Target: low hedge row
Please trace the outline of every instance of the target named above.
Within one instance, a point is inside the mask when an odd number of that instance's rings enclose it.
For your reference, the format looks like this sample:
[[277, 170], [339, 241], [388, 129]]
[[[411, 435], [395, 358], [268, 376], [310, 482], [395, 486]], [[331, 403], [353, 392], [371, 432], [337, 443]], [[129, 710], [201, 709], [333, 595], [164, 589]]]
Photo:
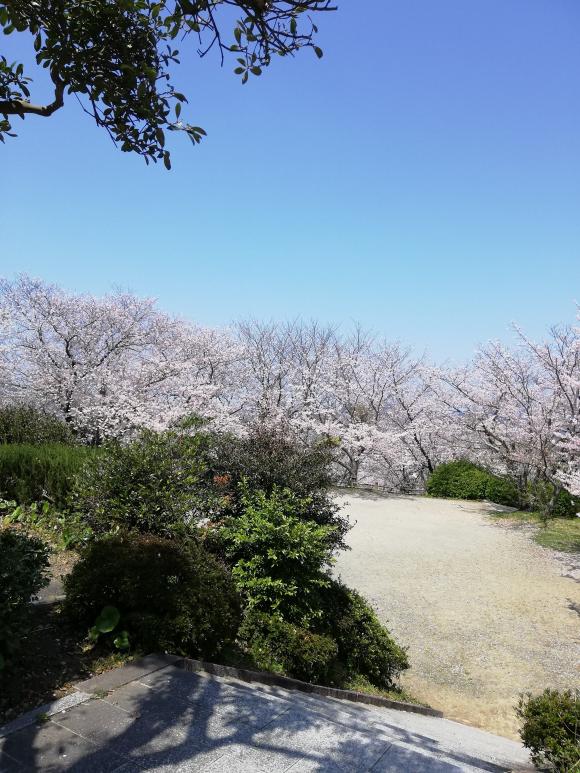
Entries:
[[51, 443], [42, 445], [24, 444], [0, 444], [0, 497], [24, 504], [47, 501], [59, 507], [65, 506], [72, 489], [74, 478], [86, 460], [99, 451], [87, 446]]

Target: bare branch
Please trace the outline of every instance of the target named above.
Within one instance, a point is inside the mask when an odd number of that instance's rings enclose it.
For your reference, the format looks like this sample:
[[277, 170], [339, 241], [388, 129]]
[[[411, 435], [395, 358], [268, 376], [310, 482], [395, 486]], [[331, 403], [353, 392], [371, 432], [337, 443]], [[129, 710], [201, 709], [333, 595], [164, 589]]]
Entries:
[[22, 117], [26, 114], [32, 114], [44, 117], [50, 116], [64, 105], [63, 99], [65, 84], [59, 81], [55, 81], [55, 93], [53, 102], [43, 106], [35, 105], [23, 99], [16, 99], [0, 101], [0, 114], [6, 115], [18, 115]]

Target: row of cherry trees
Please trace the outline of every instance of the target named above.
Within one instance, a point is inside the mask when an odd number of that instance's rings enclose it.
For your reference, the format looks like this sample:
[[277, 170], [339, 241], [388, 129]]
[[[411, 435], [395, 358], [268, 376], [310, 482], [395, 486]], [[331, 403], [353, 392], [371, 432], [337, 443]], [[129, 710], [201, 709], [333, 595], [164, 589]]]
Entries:
[[471, 362], [458, 369], [438, 367], [400, 344], [380, 340], [359, 329], [346, 335], [315, 322], [269, 323], [246, 321], [225, 330], [203, 328], [161, 312], [153, 301], [120, 292], [103, 298], [69, 294], [58, 288], [25, 276], [0, 283], [0, 398], [4, 403], [25, 402], [61, 416], [87, 442], [97, 443], [109, 437], [127, 437], [139, 427], [164, 429], [196, 415], [215, 428], [242, 434], [252, 422], [282, 424], [305, 443], [328, 442], [336, 447], [337, 471], [344, 483], [376, 482], [403, 492], [421, 487], [427, 475], [439, 462], [464, 456], [500, 473], [510, 473], [524, 485], [537, 479], [580, 490], [580, 330], [574, 327], [552, 328], [547, 341], [537, 345], [517, 330], [512, 348], [495, 343], [482, 348]]

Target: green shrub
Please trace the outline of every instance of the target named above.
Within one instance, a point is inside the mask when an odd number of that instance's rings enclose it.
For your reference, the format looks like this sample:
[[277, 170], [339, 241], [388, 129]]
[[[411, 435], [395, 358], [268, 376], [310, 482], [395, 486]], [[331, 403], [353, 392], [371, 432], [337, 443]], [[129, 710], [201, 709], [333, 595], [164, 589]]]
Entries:
[[92, 458], [97, 452], [89, 447], [53, 443], [42, 445], [32, 445], [10, 444], [0, 445], [0, 496], [25, 504], [36, 502], [48, 501], [57, 506], [61, 507], [65, 505], [68, 499], [75, 475], [82, 467], [85, 461]]
[[332, 676], [338, 651], [336, 643], [329, 636], [320, 635], [286, 622], [279, 617], [249, 612], [240, 630], [239, 638], [244, 642], [256, 665], [261, 670], [277, 672], [305, 681], [319, 683], [327, 683]]
[[489, 475], [485, 492], [485, 499], [498, 504], [516, 507], [520, 506], [520, 498], [517, 486], [511, 480], [495, 476]]
[[300, 443], [283, 427], [273, 428], [260, 426], [252, 428], [248, 435], [241, 438], [226, 434], [210, 433], [201, 436], [206, 468], [205, 480], [208, 487], [215, 488], [216, 480], [219, 495], [225, 496], [225, 515], [237, 515], [243, 508], [239, 495], [241, 482], [245, 481], [250, 490], [261, 490], [270, 495], [274, 489], [288, 489], [305, 502], [300, 516], [321, 526], [330, 526], [334, 529], [328, 532], [334, 549], [345, 547], [344, 538], [349, 528], [348, 519], [340, 515], [339, 508], [328, 493], [333, 484], [332, 473], [332, 449], [324, 444], [309, 448]]
[[115, 442], [109, 443], [83, 467], [75, 481], [74, 496], [74, 507], [84, 514], [94, 531], [102, 533], [118, 529], [168, 536], [185, 533], [189, 524], [193, 526], [200, 515], [196, 487], [202, 467], [198, 457], [196, 443], [190, 438], [172, 433], [156, 433], [147, 431], [132, 443], [122, 444]]
[[6, 658], [15, 652], [19, 645], [19, 641], [24, 632], [27, 614], [32, 596], [48, 583], [47, 569], [49, 564], [49, 548], [36, 537], [27, 535], [14, 529], [2, 529], [0, 533], [0, 671]]
[[571, 494], [567, 490], [563, 489], [559, 493], [556, 499], [555, 505], [552, 513], [554, 517], [571, 518], [575, 518], [576, 514], [580, 512], [580, 498]]
[[190, 541], [180, 542], [149, 535], [122, 533], [106, 536], [88, 545], [69, 576], [65, 580], [65, 613], [70, 620], [88, 632], [105, 606], [115, 606], [120, 612], [120, 628], [127, 630], [132, 645], [149, 652], [163, 650], [190, 656], [212, 657], [234, 638], [240, 621], [239, 598], [230, 574], [215, 558]]
[[33, 445], [51, 443], [57, 443], [70, 444], [76, 442], [72, 432], [66, 423], [51, 415], [26, 405], [14, 405], [0, 408], [0, 444], [22, 444]]
[[240, 486], [241, 514], [229, 518], [219, 533], [239, 591], [246, 598], [249, 609], [273, 615], [300, 626], [306, 625], [318, 613], [314, 605], [318, 590], [330, 581], [325, 573], [332, 560], [329, 536], [330, 526], [320, 526], [304, 518], [304, 511], [310, 501], [298, 497], [289, 490], [274, 486], [270, 494], [260, 491], [250, 491], [245, 483]]
[[557, 494], [553, 484], [545, 480], [536, 480], [528, 483], [525, 495], [525, 504], [528, 509], [538, 512], [545, 526], [550, 518], [575, 518], [580, 509], [580, 497], [574, 496], [564, 489], [560, 489]]
[[528, 695], [521, 698], [517, 708], [517, 715], [522, 721], [520, 733], [523, 743], [531, 751], [531, 759], [536, 767], [548, 766], [552, 770], [564, 773], [580, 770], [580, 692], [565, 691], [563, 692], [547, 689], [541, 694], [534, 697]]
[[407, 653], [394, 640], [387, 629], [380, 623], [374, 611], [361, 595], [336, 580], [321, 593], [321, 603], [324, 613], [319, 629], [336, 641], [338, 648], [338, 659], [343, 665], [347, 675], [361, 675], [376, 687], [386, 689], [392, 687], [401, 672], [409, 667]]
[[499, 504], [517, 507], [520, 503], [520, 496], [516, 485], [510, 479], [496, 476], [465, 460], [458, 460], [439, 465], [430, 476], [426, 485], [427, 493], [431, 496], [478, 500], [486, 499]]

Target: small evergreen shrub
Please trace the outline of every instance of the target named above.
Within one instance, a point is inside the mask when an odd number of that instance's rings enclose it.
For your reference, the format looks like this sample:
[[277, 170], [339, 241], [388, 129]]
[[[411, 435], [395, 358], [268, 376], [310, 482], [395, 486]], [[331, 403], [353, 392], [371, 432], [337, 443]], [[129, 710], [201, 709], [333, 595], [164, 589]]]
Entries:
[[510, 479], [489, 475], [486, 485], [485, 492], [485, 499], [495, 503], [514, 507], [518, 507], [520, 503], [520, 496], [516, 485]]
[[195, 442], [190, 438], [169, 432], [161, 433], [146, 431], [138, 439], [126, 444], [110, 442], [82, 468], [75, 481], [73, 502], [76, 509], [83, 513], [90, 526], [99, 534], [118, 529], [171, 537], [186, 532], [189, 525], [194, 525], [199, 516], [197, 486], [201, 467]]
[[19, 444], [34, 445], [50, 443], [57, 443], [70, 444], [75, 442], [74, 435], [67, 424], [54, 416], [26, 405], [13, 405], [0, 408], [0, 444]]
[[439, 465], [430, 476], [426, 485], [427, 492], [430, 496], [477, 500], [489, 500], [499, 504], [515, 507], [519, 506], [520, 499], [517, 487], [510, 479], [496, 476], [465, 460], [458, 460]]
[[226, 644], [234, 639], [240, 622], [239, 598], [229, 572], [212, 556], [191, 541], [180, 542], [151, 535], [120, 533], [106, 536], [89, 544], [65, 582], [65, 613], [70, 620], [87, 631], [93, 626], [104, 608], [108, 606], [118, 608], [120, 615], [119, 629], [127, 630], [131, 644], [148, 652], [163, 650], [194, 657], [213, 657]]
[[526, 505], [529, 509], [539, 513], [545, 525], [550, 518], [572, 518], [576, 517], [576, 513], [580, 511], [580, 497], [573, 496], [565, 489], [560, 489], [556, 495], [554, 484], [544, 480], [536, 480], [528, 483], [525, 496]]
[[522, 723], [520, 733], [524, 745], [530, 750], [533, 763], [538, 768], [548, 766], [548, 769], [564, 773], [580, 770], [580, 692], [568, 690], [561, 692], [547, 688], [543, 693], [534, 697], [530, 695], [521, 697], [516, 712]]
[[27, 535], [14, 529], [2, 529], [0, 533], [0, 671], [7, 658], [16, 651], [26, 626], [26, 618], [32, 596], [48, 583], [49, 548], [37, 537]]
[[302, 516], [310, 501], [298, 497], [289, 490], [274, 488], [270, 494], [260, 490], [251, 492], [246, 484], [242, 484], [240, 493], [241, 513], [228, 519], [219, 534], [238, 589], [247, 601], [248, 608], [270, 615], [275, 615], [288, 622], [305, 627], [316, 613], [317, 592], [329, 583], [329, 579], [325, 571], [331, 563], [332, 553], [329, 537], [330, 526], [320, 526]]
[[360, 594], [337, 581], [332, 581], [332, 584], [321, 593], [321, 602], [324, 613], [320, 626], [322, 631], [336, 641], [338, 648], [338, 659], [349, 675], [360, 674], [376, 687], [387, 689], [391, 688], [402, 671], [410, 667], [405, 650], [396, 643], [387, 629], [381, 624], [372, 608]]
[[258, 613], [248, 613], [240, 630], [239, 638], [244, 642], [256, 665], [261, 670], [278, 672], [305, 681], [319, 683], [328, 683], [332, 676], [338, 651], [337, 644], [330, 637], [318, 634], [286, 622], [277, 616], [271, 616]]
[[11, 444], [0, 445], [0, 497], [24, 504], [47, 501], [59, 507], [66, 506], [75, 476], [85, 462], [99, 453], [93, 448], [77, 445], [67, 445], [59, 443], [51, 443], [42, 445], [33, 445]]
[[205, 481], [210, 488], [214, 488], [217, 481], [220, 496], [225, 496], [225, 515], [238, 515], [244, 506], [240, 499], [240, 484], [244, 481], [249, 489], [263, 491], [269, 495], [275, 489], [288, 489], [305, 502], [300, 517], [321, 526], [334, 527], [328, 533], [333, 549], [344, 547], [344, 538], [349, 529], [348, 519], [340, 514], [338, 506], [328, 494], [333, 483], [332, 472], [333, 457], [331, 446], [322, 444], [310, 447], [298, 442], [286, 427], [251, 427], [249, 434], [242, 438], [223, 433], [208, 433], [203, 435], [202, 444], [206, 468]]
[[571, 494], [567, 490], [563, 489], [558, 494], [553, 511], [553, 517], [574, 518], [580, 511], [580, 498]]

